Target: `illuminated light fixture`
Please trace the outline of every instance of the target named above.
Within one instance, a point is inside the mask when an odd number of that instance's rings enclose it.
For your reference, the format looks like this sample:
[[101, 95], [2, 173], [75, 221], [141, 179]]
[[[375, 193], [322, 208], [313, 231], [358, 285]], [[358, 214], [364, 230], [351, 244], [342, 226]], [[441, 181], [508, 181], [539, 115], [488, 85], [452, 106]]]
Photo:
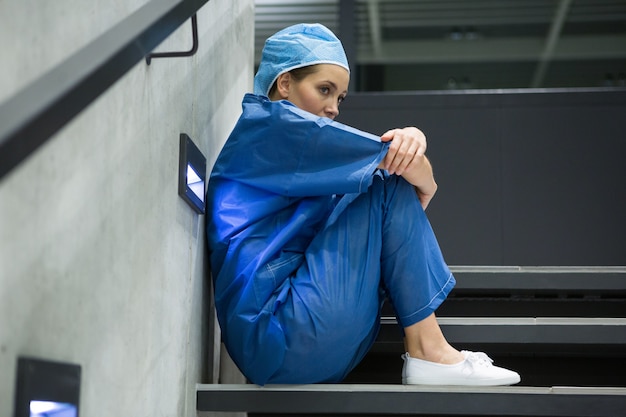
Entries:
[[81, 371], [81, 366], [74, 364], [56, 362], [34, 358], [20, 357], [17, 364], [16, 387], [14, 410], [14, 417], [47, 417], [55, 415], [66, 417], [79, 417], [79, 406]]
[[30, 402], [30, 417], [42, 417], [57, 416], [55, 415], [66, 417], [77, 417], [77, 407], [73, 404], [50, 401], [41, 401], [35, 400]]
[[205, 183], [195, 171], [190, 164], [187, 167], [187, 185], [198, 199], [203, 200], [204, 198], [204, 185]]
[[205, 195], [206, 173], [206, 158], [193, 142], [187, 134], [182, 133], [180, 136], [179, 177], [179, 182], [178, 193], [198, 214], [205, 214]]

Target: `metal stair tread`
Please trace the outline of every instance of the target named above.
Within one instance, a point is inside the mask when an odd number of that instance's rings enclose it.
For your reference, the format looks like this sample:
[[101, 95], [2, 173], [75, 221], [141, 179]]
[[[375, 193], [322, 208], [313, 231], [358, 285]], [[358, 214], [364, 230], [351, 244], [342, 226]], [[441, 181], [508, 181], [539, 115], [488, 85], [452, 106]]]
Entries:
[[437, 386], [403, 385], [399, 384], [340, 384], [270, 384], [262, 386], [251, 384], [197, 384], [196, 388], [198, 392], [209, 391], [236, 391], [259, 392], [363, 392], [371, 393], [386, 392], [413, 392], [436, 393], [485, 393], [496, 394], [500, 393], [517, 394], [548, 394], [571, 395], [611, 395], [626, 396], [626, 387], [599, 387], [565, 386], [540, 387], [532, 386], [505, 386], [483, 387]]
[[505, 266], [483, 265], [451, 265], [450, 269], [457, 279], [456, 292], [471, 291], [477, 292], [493, 290], [504, 291], [553, 291], [602, 292], [626, 292], [626, 266]]
[[197, 394], [197, 416], [208, 417], [210, 412], [223, 411], [281, 414], [358, 414], [363, 415], [376, 413], [386, 415], [480, 415], [557, 416], [580, 417], [592, 415], [602, 417], [619, 415], [626, 407], [626, 387], [569, 387], [565, 386], [551, 387], [514, 386], [496, 387], [452, 387], [414, 386], [387, 384], [322, 384], [300, 385], [271, 385], [261, 386], [246, 384], [198, 384], [196, 388]]
[[[595, 317], [497, 317], [438, 317], [438, 321], [441, 326], [448, 326], [452, 325], [459, 326], [626, 326], [626, 318], [606, 317], [599, 318]], [[384, 316], [381, 319], [381, 324], [397, 324], [396, 317]]]

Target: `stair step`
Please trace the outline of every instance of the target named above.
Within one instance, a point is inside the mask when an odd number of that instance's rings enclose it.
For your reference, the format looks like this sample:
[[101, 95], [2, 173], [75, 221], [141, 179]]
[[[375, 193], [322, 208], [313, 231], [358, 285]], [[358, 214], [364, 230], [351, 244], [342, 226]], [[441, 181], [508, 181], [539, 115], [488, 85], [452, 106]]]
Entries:
[[[451, 316], [498, 317], [516, 316], [591, 317], [626, 317], [626, 266], [473, 266], [453, 265], [449, 267], [454, 274], [457, 282], [446, 302], [436, 311], [439, 317]], [[383, 315], [394, 315], [393, 308], [388, 299], [383, 306]]]
[[526, 318], [513, 318], [509, 319], [493, 317], [494, 318], [441, 318], [441, 328], [448, 339], [459, 345], [472, 344], [493, 344], [554, 345], [566, 345], [571, 349], [588, 347], [594, 350], [600, 345], [605, 348], [611, 346], [621, 349], [626, 346], [626, 318]]
[[507, 265], [449, 265], [450, 270], [455, 273], [544, 273], [583, 273], [587, 274], [592, 273], [611, 273], [626, 274], [626, 266], [573, 266], [569, 265], [555, 266], [529, 266]]
[[624, 414], [626, 407], [626, 388], [564, 387], [435, 387], [370, 384], [267, 385], [262, 387], [249, 384], [198, 384], [197, 389], [197, 417], [207, 417], [213, 412], [238, 412], [278, 414], [368, 414], [391, 415], [435, 415], [462, 416], [471, 415], [494, 416], [514, 415], [518, 416], [613, 417]]
[[[534, 349], [540, 346], [558, 346], [560, 350], [577, 351], [595, 351], [599, 353], [608, 351], [621, 352], [626, 346], [626, 318], [538, 317], [469, 317], [465, 318], [453, 317], [439, 317], [438, 321], [442, 330], [448, 341], [454, 345], [471, 347], [489, 345], [499, 345], [514, 346], [517, 351], [528, 345]], [[396, 352], [403, 350], [403, 343], [395, 317], [381, 317], [382, 326], [372, 351], [379, 352], [391, 351]]]
[[455, 288], [457, 292], [498, 290], [503, 291], [569, 291], [592, 292], [615, 292], [626, 293], [626, 266], [621, 266], [467, 266], [449, 266], [458, 282]]

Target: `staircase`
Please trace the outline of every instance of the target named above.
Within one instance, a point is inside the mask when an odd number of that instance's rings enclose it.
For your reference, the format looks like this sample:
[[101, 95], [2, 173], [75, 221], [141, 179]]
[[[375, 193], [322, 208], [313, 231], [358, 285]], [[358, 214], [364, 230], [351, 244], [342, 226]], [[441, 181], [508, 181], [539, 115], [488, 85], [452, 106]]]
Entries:
[[359, 415], [382, 416], [394, 415], [487, 416], [626, 416], [626, 267], [500, 267], [452, 266], [458, 284], [437, 313], [443, 332], [454, 346], [464, 349], [485, 351], [500, 365], [518, 371], [523, 378], [519, 386], [467, 388], [402, 386], [400, 380], [402, 341], [390, 306], [384, 306], [380, 333], [377, 341], [362, 363], [351, 373], [343, 384], [329, 385], [273, 386], [237, 385], [197, 385], [198, 416], [206, 416], [215, 411], [247, 411], [250, 416], [289, 415]]

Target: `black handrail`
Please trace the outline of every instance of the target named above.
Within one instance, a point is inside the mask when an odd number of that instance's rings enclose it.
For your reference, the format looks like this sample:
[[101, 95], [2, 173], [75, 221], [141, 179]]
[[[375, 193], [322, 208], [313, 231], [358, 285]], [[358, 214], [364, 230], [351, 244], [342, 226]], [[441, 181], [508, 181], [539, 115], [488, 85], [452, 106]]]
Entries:
[[159, 58], [171, 58], [188, 57], [192, 56], [197, 52], [199, 44], [198, 37], [197, 19], [197, 15], [195, 14], [191, 17], [192, 27], [192, 41], [193, 41], [191, 49], [187, 51], [177, 51], [154, 53], [150, 53], [145, 57], [147, 65], [151, 64], [152, 59]]
[[0, 105], [0, 179], [30, 155], [126, 73], [210, 0], [152, 0], [118, 24]]

